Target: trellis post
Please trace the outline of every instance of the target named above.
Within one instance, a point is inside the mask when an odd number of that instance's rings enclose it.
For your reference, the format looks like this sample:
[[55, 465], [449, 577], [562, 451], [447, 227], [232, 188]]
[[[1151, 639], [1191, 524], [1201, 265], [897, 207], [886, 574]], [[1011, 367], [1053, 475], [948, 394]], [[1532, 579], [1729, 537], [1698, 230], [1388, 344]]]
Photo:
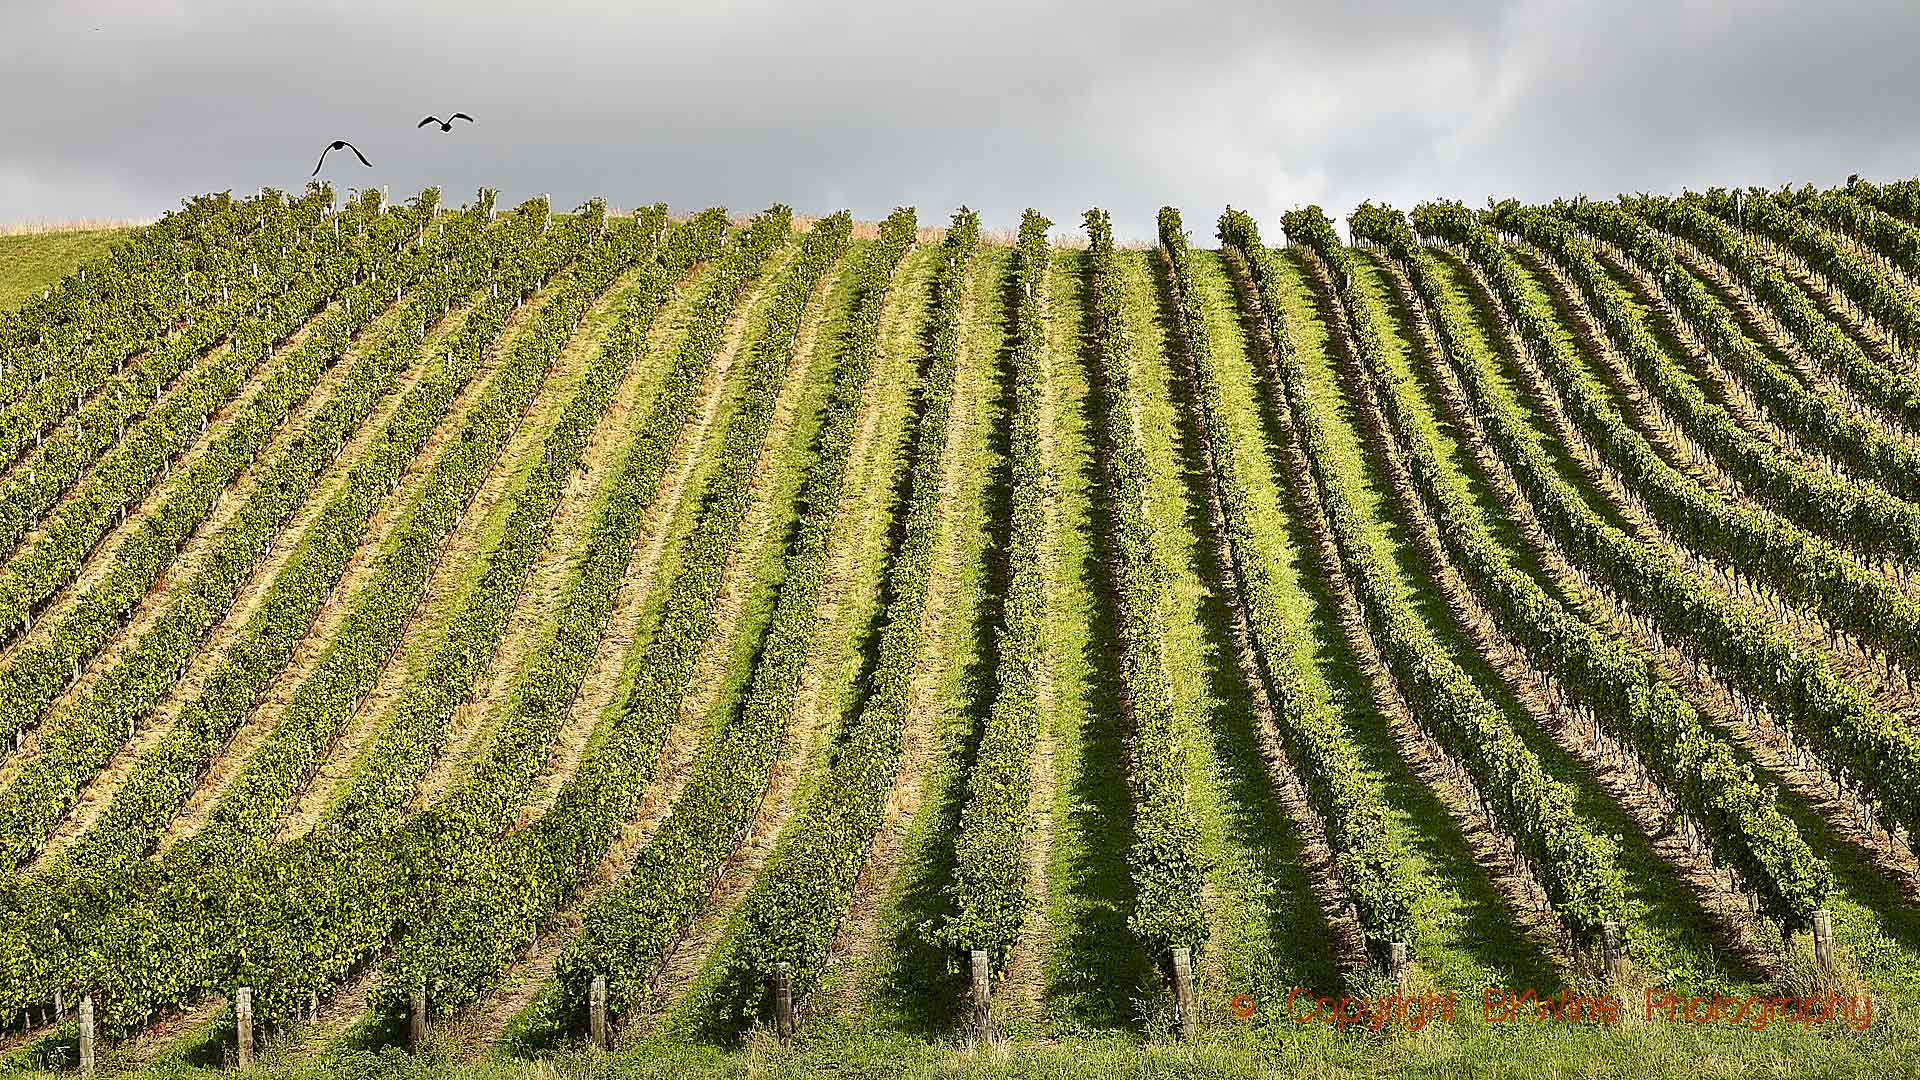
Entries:
[[974, 1026], [978, 1038], [985, 1039], [990, 1037], [992, 1030], [991, 1007], [991, 988], [990, 969], [987, 951], [973, 948], [969, 953], [970, 967], [971, 1000]]
[[1831, 976], [1834, 970], [1833, 942], [1830, 909], [1816, 909], [1812, 914], [1812, 924], [1816, 962], [1819, 969], [1823, 976]]
[[611, 1050], [607, 1016], [607, 978], [603, 975], [595, 975], [591, 982], [589, 992], [589, 1017], [591, 1042], [595, 1047], [604, 1050]]
[[425, 1040], [427, 1031], [427, 1000], [426, 989], [423, 985], [415, 988], [412, 992], [409, 1011], [409, 1048], [417, 1050]]
[[776, 1035], [783, 1046], [790, 1043], [795, 1029], [795, 1020], [791, 981], [791, 965], [786, 961], [774, 963], [769, 978]]
[[236, 988], [234, 996], [234, 1005], [236, 1024], [236, 1061], [238, 1069], [245, 1070], [252, 1068], [254, 1056], [254, 1045], [252, 991], [247, 985]]
[[79, 1066], [82, 1074], [91, 1075], [95, 1070], [95, 1013], [93, 997], [90, 992], [82, 997], [79, 1007]]
[[1197, 1021], [1193, 1011], [1193, 989], [1191, 951], [1189, 947], [1173, 947], [1172, 955], [1175, 1025], [1183, 1038], [1191, 1039], [1196, 1033]]

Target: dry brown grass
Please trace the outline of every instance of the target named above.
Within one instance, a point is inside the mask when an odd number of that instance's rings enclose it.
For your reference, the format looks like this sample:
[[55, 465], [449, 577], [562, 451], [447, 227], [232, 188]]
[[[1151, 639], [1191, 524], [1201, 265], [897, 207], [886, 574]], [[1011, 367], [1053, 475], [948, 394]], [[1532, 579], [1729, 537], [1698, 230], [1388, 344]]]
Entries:
[[0, 224], [0, 236], [28, 236], [130, 229], [151, 225], [157, 219], [151, 218], [134, 219], [128, 218], [80, 218], [63, 220], [22, 220]]

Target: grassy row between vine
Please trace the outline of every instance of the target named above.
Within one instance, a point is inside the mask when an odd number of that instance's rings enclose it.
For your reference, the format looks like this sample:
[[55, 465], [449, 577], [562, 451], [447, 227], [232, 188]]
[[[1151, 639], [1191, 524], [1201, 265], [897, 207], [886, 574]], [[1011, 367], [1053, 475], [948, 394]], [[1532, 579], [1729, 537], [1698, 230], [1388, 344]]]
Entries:
[[[192, 841], [176, 846], [165, 861], [130, 858], [103, 869], [62, 862], [29, 880], [4, 881], [10, 931], [36, 942], [58, 942], [55, 948], [8, 949], [10, 965], [0, 976], [0, 999], [27, 1004], [93, 987], [101, 1000], [103, 1025], [122, 1027], [157, 1010], [229, 984], [236, 965], [257, 963], [271, 951], [262, 938], [277, 924], [266, 916], [286, 903], [272, 884], [271, 860], [251, 853], [252, 844]], [[552, 233], [512, 275], [506, 294], [477, 310], [449, 343], [445, 365], [409, 396], [372, 452], [303, 538], [301, 550], [273, 586], [273, 598], [258, 610], [241, 642], [203, 692], [205, 724], [184, 713], [173, 731], [210, 750], [220, 744], [218, 725], [243, 718], [271, 672], [278, 669], [354, 548], [373, 504], [391, 490], [459, 388], [470, 378], [522, 294], [537, 289], [539, 274], [570, 264], [593, 243], [596, 222], [581, 220]], [[508, 400], [526, 380], [496, 373], [481, 398]], [[538, 348], [514, 352], [518, 370], [545, 368]], [[521, 216], [526, 231], [545, 218], [545, 204], [532, 204]], [[185, 655], [156, 658], [157, 671], [176, 670]], [[497, 403], [486, 411], [505, 425], [510, 416]], [[182, 767], [191, 776], [204, 756], [189, 755]], [[277, 1003], [270, 983], [263, 983], [263, 1006]]]
[[[547, 812], [526, 828], [498, 837], [501, 820], [531, 776], [528, 758], [571, 704], [625, 573], [646, 509], [657, 493], [675, 438], [693, 414], [695, 395], [719, 348], [729, 317], [743, 303], [790, 226], [790, 211], [780, 206], [761, 216], [719, 262], [671, 366], [667, 390], [655, 401], [647, 438], [632, 444], [597, 522], [595, 548], [569, 594], [556, 639], [566, 650], [517, 683], [494, 744], [467, 782], [422, 822], [430, 890], [383, 967], [377, 1001], [389, 1008], [424, 986], [434, 1011], [447, 1016], [493, 987], [516, 958], [519, 943], [537, 933], [577, 892], [616, 837], [652, 775], [659, 740], [681, 700], [701, 646], [712, 633], [722, 574], [752, 498], [749, 477], [763, 447], [808, 298], [845, 249], [851, 224], [843, 214], [820, 220], [775, 286], [772, 313], [752, 349], [742, 403], [728, 425], [701, 511], [653, 637], [628, 662], [639, 678], [602, 718], [584, 757]], [[491, 853], [479, 847], [501, 839]]]
[[[1604, 922], [1620, 920], [1623, 887], [1616, 840], [1599, 835], [1575, 810], [1572, 787], [1549, 774], [1533, 750], [1445, 649], [1411, 606], [1387, 586], [1378, 552], [1365, 543], [1352, 497], [1323, 469], [1324, 405], [1303, 395], [1297, 377], [1282, 377], [1283, 387], [1349, 578], [1368, 626], [1417, 719], [1472, 775], [1494, 817], [1510, 835], [1549, 898], [1560, 921], [1580, 943], [1597, 940]], [[1348, 310], [1349, 257], [1321, 210], [1314, 206], [1282, 216], [1289, 239], [1308, 248], [1330, 265], [1336, 302], [1359, 356], [1379, 348], [1377, 323], [1354, 320]]]
[[[287, 290], [267, 301], [265, 315], [251, 315], [236, 302], [192, 324], [81, 406], [77, 395], [74, 415], [0, 486], [0, 551], [12, 552], [0, 581], [0, 634], [25, 630], [36, 607], [69, 579], [126, 508], [134, 504], [206, 430], [210, 416], [244, 385], [256, 368], [379, 257], [394, 254], [437, 203], [437, 192], [430, 190], [414, 205], [389, 217], [375, 213], [374, 204], [361, 199], [337, 217], [353, 225], [351, 237], [307, 243], [278, 265], [263, 285]], [[361, 312], [368, 320], [392, 300], [384, 295]]]
[[[241, 512], [214, 537], [208, 558], [177, 595], [171, 595], [164, 614], [44, 732], [36, 753], [0, 794], [0, 848], [9, 867], [23, 863], [39, 852], [51, 830], [72, 806], [86, 782], [107, 764], [162, 695], [174, 686], [205, 634], [231, 609], [242, 587], [296, 509], [311, 495], [311, 483], [419, 353], [410, 327], [396, 327], [346, 379], [337, 408], [323, 409], [297, 438], [277, 455]], [[77, 669], [96, 655], [166, 565], [150, 555], [174, 557], [183, 534], [177, 532], [158, 550], [137, 540], [132, 550], [123, 550], [114, 570], [83, 598], [46, 643], [16, 655], [0, 679], [0, 692], [45, 707], [67, 684], [63, 661]], [[217, 491], [218, 476], [200, 476], [197, 469], [182, 477], [182, 493], [206, 506]], [[459, 287], [463, 280], [455, 274], [426, 283], [419, 302], [437, 307], [438, 296]], [[478, 248], [463, 249], [463, 262], [478, 257]], [[482, 217], [477, 213], [464, 224], [476, 230]], [[133, 839], [125, 845], [137, 851], [143, 844]]]
[[[1920, 821], [1920, 738], [1898, 718], [1881, 711], [1861, 688], [1837, 674], [1823, 655], [1800, 650], [1766, 620], [1716, 594], [1661, 553], [1628, 536], [1581, 503], [1547, 467], [1538, 445], [1523, 439], [1498, 410], [1487, 413], [1502, 452], [1541, 506], [1543, 519], [1582, 564], [1693, 654], [1706, 660], [1749, 697], [1764, 703], [1794, 731], [1797, 739], [1876, 798], [1886, 814], [1912, 832]], [[1523, 341], [1547, 357], [1549, 366], [1572, 367], [1572, 360], [1555, 358], [1563, 346], [1550, 332], [1545, 304], [1519, 289], [1517, 264], [1489, 227], [1461, 205], [1424, 203], [1412, 216], [1416, 232], [1463, 246], [1488, 275]], [[1470, 392], [1481, 383], [1474, 365], [1462, 366]], [[1477, 402], [1491, 400], [1475, 390]]]
[[[298, 239], [299, 229], [320, 223], [333, 197], [330, 189], [315, 185], [299, 200], [264, 190], [254, 199], [239, 203], [224, 195], [202, 197], [144, 232], [141, 237], [48, 290], [47, 297], [5, 317], [7, 340], [0, 372], [0, 458], [9, 463], [49, 453], [76, 452], [69, 444], [93, 419], [95, 427], [115, 414], [85, 406], [132, 364], [133, 376], [112, 384], [123, 395], [142, 378], [163, 386], [176, 358], [170, 347], [188, 341], [210, 348], [240, 310], [287, 289], [293, 273], [338, 248], [326, 238]], [[357, 224], [364, 202], [354, 202], [345, 211]], [[228, 280], [240, 286], [240, 299], [233, 301]], [[202, 280], [197, 302], [192, 284], [196, 275]], [[212, 286], [216, 274], [223, 283], [217, 295]], [[0, 547], [10, 551], [17, 535]], [[161, 377], [142, 375], [150, 367]], [[204, 319], [205, 330], [191, 332]], [[267, 263], [264, 281], [258, 267]]]
[[1131, 344], [1123, 322], [1110, 219], [1104, 210], [1085, 214], [1091, 245], [1087, 261], [1088, 287], [1098, 359], [1096, 385], [1100, 399], [1098, 442], [1104, 471], [1110, 530], [1113, 589], [1120, 623], [1126, 704], [1132, 735], [1128, 765], [1136, 834], [1128, 860], [1136, 894], [1128, 924], [1147, 952], [1170, 966], [1170, 949], [1187, 948], [1197, 957], [1209, 938], [1204, 865], [1199, 852], [1200, 832], [1187, 786], [1185, 758], [1164, 653], [1164, 615], [1160, 608], [1163, 575], [1154, 552], [1154, 524], [1148, 513], [1149, 466], [1135, 429]]

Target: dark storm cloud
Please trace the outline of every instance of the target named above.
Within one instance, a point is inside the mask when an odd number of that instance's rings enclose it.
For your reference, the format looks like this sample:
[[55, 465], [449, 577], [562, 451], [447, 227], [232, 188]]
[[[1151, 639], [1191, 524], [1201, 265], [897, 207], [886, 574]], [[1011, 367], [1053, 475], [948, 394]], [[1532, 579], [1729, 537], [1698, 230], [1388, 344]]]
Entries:
[[[866, 218], [910, 202], [931, 222], [965, 201], [1003, 227], [1034, 204], [1068, 227], [1090, 203], [1112, 207], [1124, 232], [1144, 237], [1161, 202], [1182, 204], [1198, 233], [1229, 200], [1264, 217], [1313, 200], [1340, 214], [1368, 196], [1410, 206], [1418, 198], [1612, 191], [1920, 173], [1920, 118], [1907, 62], [1920, 11], [1891, 4], [1808, 10], [1756, 4], [1380, 3], [1318, 7], [1252, 2], [1051, 5], [708, 3], [607, 15], [598, 3], [245, 4], [145, 0], [123, 3], [0, 7], [0, 219], [156, 214], [190, 191], [300, 186], [328, 139], [353, 139], [378, 168], [329, 162], [336, 185], [387, 184], [398, 194], [435, 182], [459, 199], [485, 183], [513, 199], [548, 191], [568, 206], [597, 193], [623, 206], [648, 201], [754, 209], [780, 199], [808, 212], [847, 206]], [[412, 127], [421, 116], [461, 108], [481, 121], [448, 134]]]

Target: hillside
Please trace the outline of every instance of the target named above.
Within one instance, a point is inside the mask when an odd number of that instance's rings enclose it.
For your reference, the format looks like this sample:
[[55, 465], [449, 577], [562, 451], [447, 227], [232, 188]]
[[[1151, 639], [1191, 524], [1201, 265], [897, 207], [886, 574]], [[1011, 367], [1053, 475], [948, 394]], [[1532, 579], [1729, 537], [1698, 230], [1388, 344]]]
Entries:
[[[1708, 1053], [1730, 1074], [1912, 1071], [1920, 959], [1920, 180], [1832, 189], [1352, 211], [1347, 245], [1317, 206], [1269, 219], [1163, 210], [1156, 249], [1116, 249], [1106, 213], [984, 234], [972, 212], [851, 219], [514, 206], [307, 192], [205, 197], [106, 248], [41, 244], [0, 282], [0, 681], [0, 1063], [66, 1071], [79, 1061], [83, 998], [101, 1067], [221, 1066], [238, 1051], [233, 991], [247, 986], [259, 1052], [279, 1071], [405, 1071], [403, 1047], [485, 1071], [556, 1054], [563, 1072], [599, 1067], [575, 1048], [604, 1036], [641, 1072], [1023, 1069], [1037, 1075], [1497, 1069], [1639, 1076]], [[1555, 998], [1571, 1015], [1510, 1022], [1484, 1006], [1495, 989]], [[1389, 1002], [1378, 1035], [1321, 1022], [1340, 995]], [[794, 1050], [782, 1049], [778, 985], [792, 994]]]
[[112, 245], [129, 237], [137, 230], [112, 228], [0, 233], [0, 311], [11, 310], [52, 286], [61, 278], [76, 271], [83, 262], [103, 256]]

